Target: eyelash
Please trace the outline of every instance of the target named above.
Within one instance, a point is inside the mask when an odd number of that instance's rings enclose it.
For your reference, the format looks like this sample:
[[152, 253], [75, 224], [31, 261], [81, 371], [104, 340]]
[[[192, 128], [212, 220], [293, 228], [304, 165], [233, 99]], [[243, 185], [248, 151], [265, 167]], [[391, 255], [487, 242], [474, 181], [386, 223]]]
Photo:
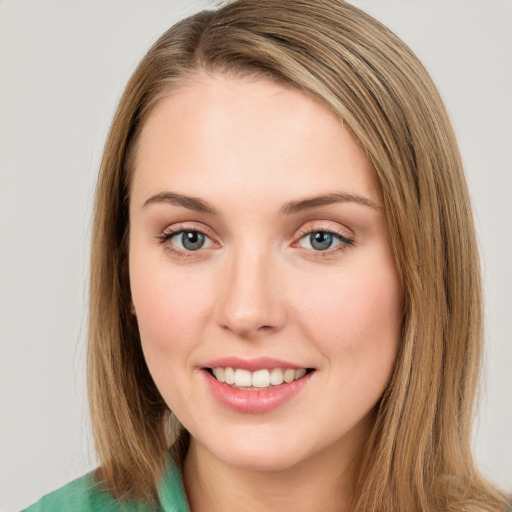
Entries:
[[340, 242], [339, 246], [333, 248], [329, 248], [325, 250], [311, 250], [316, 256], [323, 257], [327, 257], [331, 256], [339, 251], [344, 251], [349, 247], [354, 245], [354, 239], [346, 236], [339, 231], [328, 228], [319, 227], [314, 229], [304, 229], [299, 232], [298, 240], [292, 244], [293, 247], [297, 247], [301, 240], [315, 233], [323, 233], [331, 235]]
[[213, 239], [207, 234], [205, 230], [199, 229], [196, 227], [192, 227], [183, 225], [179, 225], [174, 227], [167, 229], [158, 237], [160, 244], [164, 245], [166, 249], [172, 253], [184, 258], [197, 256], [196, 252], [197, 253], [201, 251], [199, 249], [195, 251], [191, 250], [183, 250], [176, 247], [168, 243], [170, 239], [177, 235], [184, 233], [198, 233], [211, 240]]
[[[354, 245], [354, 239], [350, 238], [338, 231], [328, 228], [320, 228], [313, 229], [304, 229], [299, 232], [297, 241], [292, 244], [292, 247], [300, 247], [298, 243], [306, 237], [316, 233], [323, 233], [331, 235], [337, 239], [340, 243], [336, 248], [323, 250], [305, 249], [320, 257], [327, 257], [339, 251], [344, 251], [349, 247]], [[172, 253], [184, 258], [197, 256], [201, 249], [193, 250], [183, 250], [169, 244], [168, 241], [177, 235], [185, 233], [198, 233], [209, 239], [214, 243], [212, 238], [204, 230], [189, 226], [179, 225], [165, 230], [158, 238], [160, 244], [165, 245], [166, 249]]]

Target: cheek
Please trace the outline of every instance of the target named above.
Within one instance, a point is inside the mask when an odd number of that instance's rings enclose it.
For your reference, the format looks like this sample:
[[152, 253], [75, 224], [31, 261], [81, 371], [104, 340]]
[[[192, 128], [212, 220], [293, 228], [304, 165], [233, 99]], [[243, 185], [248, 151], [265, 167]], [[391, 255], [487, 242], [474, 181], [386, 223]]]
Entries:
[[331, 418], [334, 431], [350, 429], [373, 409], [386, 389], [394, 368], [398, 351], [402, 318], [401, 295], [398, 277], [393, 266], [387, 271], [380, 266], [380, 271], [374, 274], [366, 270], [357, 271], [353, 268], [349, 275], [330, 280], [330, 294], [315, 293], [303, 307], [307, 318], [304, 327], [324, 358], [322, 377], [327, 399], [320, 405], [326, 417]]
[[198, 334], [203, 328], [210, 302], [204, 288], [195, 275], [173, 270], [165, 258], [156, 258], [152, 261], [144, 261], [134, 252], [130, 259], [130, 276], [132, 299], [136, 313], [143, 349], [149, 366], [163, 360], [161, 356], [170, 355], [182, 362], [199, 338]]
[[308, 294], [302, 306], [301, 317], [305, 319], [304, 324], [311, 338], [315, 339], [315, 345], [332, 361], [343, 360], [344, 365], [363, 370], [378, 369], [389, 372], [395, 360], [400, 336], [402, 317], [401, 292], [398, 278], [393, 264], [388, 267], [380, 267], [379, 272], [370, 272], [367, 267], [352, 268], [350, 273], [342, 274], [328, 280], [328, 287], [313, 287], [313, 293]]
[[[193, 383], [189, 380], [193, 377], [195, 351], [200, 345], [201, 333], [204, 329], [204, 319], [208, 317], [207, 309], [210, 303], [204, 290], [194, 277], [185, 275], [179, 271], [170, 272], [168, 261], [141, 262], [135, 255], [130, 264], [130, 271], [132, 298], [135, 307], [142, 347], [146, 363], [156, 385], [169, 407], [180, 417], [186, 418], [186, 412], [194, 402]], [[197, 416], [201, 414], [199, 407], [195, 407]]]

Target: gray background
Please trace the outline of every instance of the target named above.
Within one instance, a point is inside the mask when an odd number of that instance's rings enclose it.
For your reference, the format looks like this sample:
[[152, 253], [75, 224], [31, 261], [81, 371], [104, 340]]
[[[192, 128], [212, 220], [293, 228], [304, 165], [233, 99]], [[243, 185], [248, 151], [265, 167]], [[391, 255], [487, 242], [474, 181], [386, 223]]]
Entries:
[[[167, 0], [46, 0], [4, 0], [0, 2], [0, 512], [11, 512], [29, 504], [40, 496], [93, 468], [96, 463], [91, 440], [84, 381], [89, 226], [94, 183], [105, 135], [118, 98], [134, 66], [154, 39], [176, 20], [209, 4], [205, 1]], [[512, 297], [512, 1], [506, 0], [361, 0], [353, 2], [391, 27], [414, 49], [430, 70], [445, 99], [459, 137], [474, 201], [485, 273], [487, 332], [488, 345], [480, 411], [475, 437], [475, 453], [486, 474], [512, 492], [512, 346], [511, 337]]]

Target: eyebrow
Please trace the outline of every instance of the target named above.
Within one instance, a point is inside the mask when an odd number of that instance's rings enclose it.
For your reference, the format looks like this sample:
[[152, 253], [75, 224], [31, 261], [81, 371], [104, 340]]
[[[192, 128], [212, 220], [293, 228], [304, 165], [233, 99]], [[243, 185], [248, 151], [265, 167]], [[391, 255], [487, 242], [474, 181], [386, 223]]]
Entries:
[[378, 211], [382, 211], [382, 207], [378, 205], [373, 201], [367, 198], [354, 194], [339, 192], [332, 193], [296, 201], [292, 201], [283, 206], [280, 210], [281, 215], [289, 215], [305, 211], [319, 207], [339, 203], [355, 203], [372, 208]]
[[[326, 206], [337, 203], [354, 203], [369, 207], [379, 211], [383, 209], [370, 199], [353, 194], [341, 192], [332, 193], [289, 202], [282, 206], [279, 212], [282, 215], [290, 215], [323, 206]], [[159, 203], [165, 203], [179, 206], [202, 213], [214, 215], [218, 215], [217, 210], [207, 202], [199, 198], [184, 195], [171, 192], [164, 192], [153, 195], [143, 203], [143, 208], [149, 205]]]
[[157, 203], [165, 203], [179, 206], [202, 213], [206, 213], [214, 215], [218, 215], [216, 209], [204, 200], [198, 198], [175, 193], [169, 192], [163, 192], [152, 196], [143, 203], [143, 208], [149, 205]]

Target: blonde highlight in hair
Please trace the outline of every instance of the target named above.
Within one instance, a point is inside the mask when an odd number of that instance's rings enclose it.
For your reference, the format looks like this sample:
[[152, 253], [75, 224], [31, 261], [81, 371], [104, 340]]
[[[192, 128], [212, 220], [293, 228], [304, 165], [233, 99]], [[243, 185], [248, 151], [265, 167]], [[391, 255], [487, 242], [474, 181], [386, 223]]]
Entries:
[[472, 417], [482, 354], [482, 305], [479, 261], [470, 203], [457, 144], [440, 96], [423, 66], [405, 44], [381, 24], [358, 9], [340, 0], [236, 0], [215, 11], [204, 11], [175, 25], [154, 44], [133, 74], [122, 97], [105, 146], [96, 193], [91, 259], [88, 385], [93, 426], [101, 467], [101, 478], [116, 496], [152, 499], [170, 444], [176, 461], [183, 460], [188, 435], [173, 418], [151, 378], [143, 356], [135, 317], [130, 312], [130, 288], [127, 266], [130, 182], [139, 129], [160, 98], [191, 82], [198, 73], [226, 73], [234, 76], [251, 75], [292, 85], [326, 105], [354, 135], [372, 163], [381, 184], [392, 246], [404, 293], [404, 323], [398, 360], [389, 386], [375, 411], [373, 431], [360, 461], [359, 478], [352, 508], [354, 512], [470, 510], [505, 511], [507, 497], [481, 477], [472, 459], [470, 443]]

